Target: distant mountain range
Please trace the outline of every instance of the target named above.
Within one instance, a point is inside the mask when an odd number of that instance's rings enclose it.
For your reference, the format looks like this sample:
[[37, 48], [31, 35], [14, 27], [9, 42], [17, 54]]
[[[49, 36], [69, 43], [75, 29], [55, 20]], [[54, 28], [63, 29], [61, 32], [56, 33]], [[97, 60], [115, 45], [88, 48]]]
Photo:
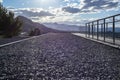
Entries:
[[19, 20], [22, 21], [23, 25], [22, 26], [22, 32], [27, 32], [27, 33], [36, 28], [39, 28], [42, 34], [48, 33], [51, 32], [61, 32], [58, 30], [52, 29], [47, 27], [42, 24], [34, 22], [27, 18], [22, 16], [18, 16]]
[[[27, 18], [22, 16], [18, 16], [18, 17], [23, 23], [22, 28], [22, 32], [27, 32], [27, 33], [36, 28], [39, 28], [42, 34], [53, 32], [57, 33], [58, 32], [74, 32], [85, 31], [85, 26], [70, 25], [65, 24], [53, 23], [46, 23], [42, 24], [34, 22]], [[116, 32], [120, 32], [120, 28], [118, 27], [114, 30], [116, 30]], [[111, 31], [112, 29], [113, 28], [108, 28], [108, 31]]]
[[[116, 27], [115, 30], [115, 32], [120, 32], [120, 27]], [[111, 31], [111, 33], [113, 28], [111, 27], [107, 29], [109, 30], [107, 31]]]
[[44, 23], [45, 26], [53, 29], [64, 31], [85, 31], [85, 26], [81, 26], [73, 25], [62, 24], [56, 23]]
[[23, 16], [18, 16], [19, 20], [23, 22], [22, 28], [22, 32], [24, 32], [28, 33], [32, 30], [36, 28], [39, 28], [42, 34], [48, 33], [51, 32], [56, 32], [54, 33], [61, 32], [71, 32], [74, 31], [72, 32], [76, 31], [78, 32], [79, 31], [84, 31], [85, 29], [85, 27], [83, 26], [69, 25], [65, 24], [51, 23], [46, 23], [42, 24], [40, 23], [34, 22], [31, 20]]

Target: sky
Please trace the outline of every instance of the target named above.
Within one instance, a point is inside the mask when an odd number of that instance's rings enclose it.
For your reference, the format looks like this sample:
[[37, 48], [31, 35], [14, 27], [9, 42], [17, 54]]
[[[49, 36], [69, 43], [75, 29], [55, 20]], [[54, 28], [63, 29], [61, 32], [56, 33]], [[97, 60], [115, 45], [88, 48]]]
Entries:
[[119, 14], [120, 12], [120, 0], [0, 0], [0, 1], [3, 5], [5, 7], [9, 10], [14, 12], [16, 16], [21, 15], [26, 17], [36, 22], [45, 23], [55, 23], [53, 22], [69, 24], [83, 25], [87, 22], [102, 18], [112, 15]]

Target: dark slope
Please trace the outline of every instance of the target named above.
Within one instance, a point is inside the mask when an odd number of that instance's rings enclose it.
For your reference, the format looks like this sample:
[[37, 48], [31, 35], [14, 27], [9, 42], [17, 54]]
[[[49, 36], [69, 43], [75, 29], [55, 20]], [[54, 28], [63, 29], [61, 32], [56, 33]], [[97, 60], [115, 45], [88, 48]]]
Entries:
[[46, 33], [55, 32], [61, 32], [61, 31], [49, 28], [48, 29], [45, 25], [38, 23], [34, 22], [27, 18], [22, 16], [18, 16], [19, 19], [21, 19], [19, 20], [23, 22], [22, 31], [23, 32], [28, 32], [36, 28], [39, 28], [40, 29], [42, 34]]
[[35, 28], [36, 28], [36, 27], [32, 21], [27, 18], [22, 16], [18, 16], [19, 20], [23, 23], [22, 28], [23, 33], [24, 32], [28, 32]]
[[42, 24], [38, 23], [34, 23], [36, 27], [40, 29], [42, 31], [40, 32], [44, 34], [45, 33], [50, 33], [53, 32], [54, 33], [63, 32], [61, 31], [49, 28]]

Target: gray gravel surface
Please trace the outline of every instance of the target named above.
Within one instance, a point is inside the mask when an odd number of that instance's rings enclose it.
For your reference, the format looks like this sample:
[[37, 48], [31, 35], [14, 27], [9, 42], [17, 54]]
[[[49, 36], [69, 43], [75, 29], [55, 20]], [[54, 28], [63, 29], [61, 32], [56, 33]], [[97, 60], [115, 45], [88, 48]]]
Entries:
[[73, 35], [68, 33], [51, 33], [49, 34], [41, 35], [41, 36], [34, 39], [29, 40], [11, 45], [4, 47], [0, 48], [0, 80], [120, 80], [120, 50], [95, 42], [79, 37]]

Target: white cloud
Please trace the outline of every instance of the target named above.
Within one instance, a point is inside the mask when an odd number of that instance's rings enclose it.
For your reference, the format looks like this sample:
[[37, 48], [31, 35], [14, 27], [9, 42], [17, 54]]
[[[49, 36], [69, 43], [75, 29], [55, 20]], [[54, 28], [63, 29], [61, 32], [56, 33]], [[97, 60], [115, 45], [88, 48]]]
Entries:
[[4, 0], [0, 0], [1, 4], [3, 1]]
[[92, 3], [100, 0], [91, 0]]
[[78, 2], [74, 3], [76, 2], [72, 2], [76, 0], [72, 0], [69, 2], [68, 3], [69, 0], [64, 0], [67, 1], [67, 5], [68, 6], [66, 6], [61, 9], [65, 12], [77, 14], [75, 13], [96, 13], [100, 12], [104, 10], [107, 11], [119, 9], [117, 8], [120, 7], [120, 0], [80, 0], [80, 2]]
[[95, 9], [94, 10], [98, 9], [96, 10], [103, 10], [107, 9], [105, 10], [118, 7], [120, 2], [119, 0], [81, 0], [80, 4], [80, 8], [83, 10], [84, 8], [86, 10], [92, 8], [90, 7], [95, 7], [91, 10]]
[[70, 0], [64, 0], [64, 2], [70, 2]]
[[[90, 15], [94, 14], [99, 13], [104, 10], [104, 12], [106, 12], [110, 10], [114, 10], [114, 11], [119, 8], [116, 7], [119, 7], [120, 0], [76, 0], [80, 2], [75, 2], [76, 1], [74, 0], [65, 0], [63, 1], [67, 4], [66, 5], [59, 7], [56, 8], [52, 6], [48, 6], [50, 7], [48, 9], [38, 8], [21, 8], [17, 9], [11, 8], [11, 10], [15, 12], [17, 14], [28, 16], [30, 18], [34, 21], [37, 22], [66, 22], [70, 23], [83, 24], [83, 23], [88, 21], [91, 20], [95, 20], [92, 18], [90, 19], [91, 16], [88, 17], [88, 15]], [[88, 14], [86, 18], [85, 16], [85, 20], [83, 17], [79, 17], [82, 16], [84, 14]], [[74, 2], [70, 2], [73, 1], [74, 1]]]

